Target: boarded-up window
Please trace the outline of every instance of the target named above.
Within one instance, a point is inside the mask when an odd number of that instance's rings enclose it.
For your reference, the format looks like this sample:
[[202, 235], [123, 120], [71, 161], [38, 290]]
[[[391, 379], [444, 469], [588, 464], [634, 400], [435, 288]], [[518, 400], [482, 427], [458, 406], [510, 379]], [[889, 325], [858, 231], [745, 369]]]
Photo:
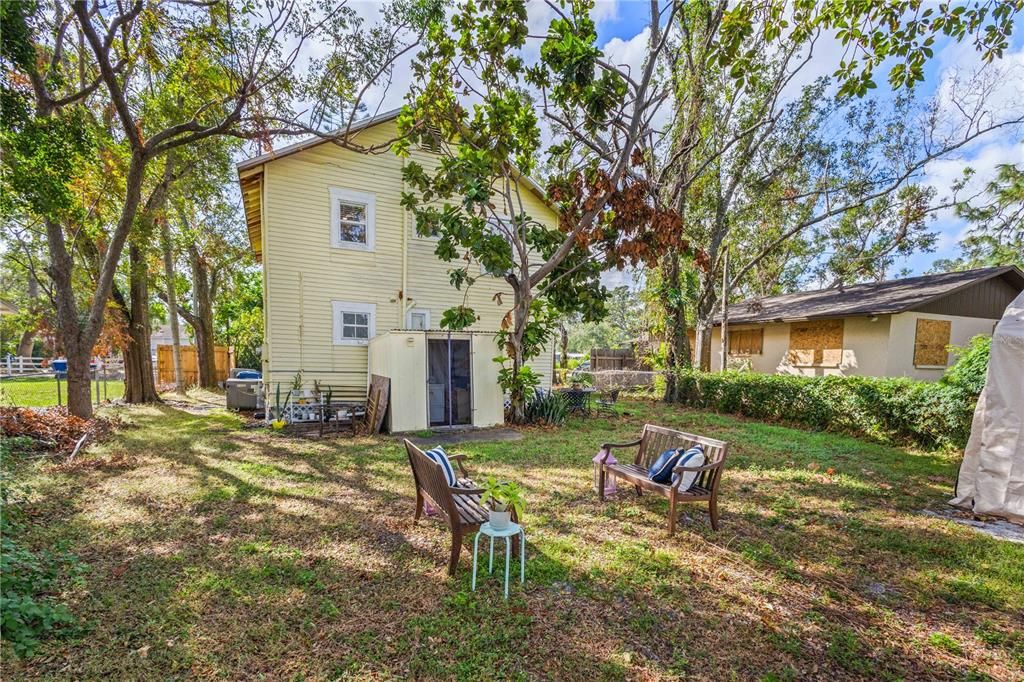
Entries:
[[843, 320], [820, 320], [792, 323], [790, 327], [790, 340], [787, 360], [789, 364], [800, 366], [838, 366], [842, 360], [844, 325]]
[[951, 329], [951, 322], [947, 320], [942, 320], [919, 318], [916, 322], [916, 331], [914, 351], [914, 366], [946, 366], [948, 361], [947, 347], [950, 343]]
[[729, 355], [760, 355], [763, 351], [763, 329], [759, 328], [757, 329], [739, 329], [735, 330], [729, 329], [728, 332]]

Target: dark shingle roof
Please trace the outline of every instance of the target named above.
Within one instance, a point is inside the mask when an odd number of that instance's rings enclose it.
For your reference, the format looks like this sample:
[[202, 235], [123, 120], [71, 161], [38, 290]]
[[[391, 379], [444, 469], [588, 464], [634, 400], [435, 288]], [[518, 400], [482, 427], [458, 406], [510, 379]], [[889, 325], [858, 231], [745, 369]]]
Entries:
[[[921, 276], [845, 287], [803, 292], [743, 301], [729, 305], [729, 324], [760, 322], [777, 322], [819, 318], [890, 314], [908, 311], [961, 289], [985, 280], [1005, 275], [1013, 279], [1019, 287], [1024, 287], [1024, 274], [1014, 266], [1002, 266]], [[720, 324], [720, 315], [714, 322]]]

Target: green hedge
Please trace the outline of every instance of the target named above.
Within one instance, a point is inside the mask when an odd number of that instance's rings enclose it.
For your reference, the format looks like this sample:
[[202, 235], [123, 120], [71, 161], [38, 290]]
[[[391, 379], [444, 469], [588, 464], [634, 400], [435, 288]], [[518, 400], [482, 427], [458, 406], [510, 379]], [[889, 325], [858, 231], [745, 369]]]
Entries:
[[817, 377], [759, 374], [748, 372], [705, 373], [693, 370], [683, 370], [678, 377], [683, 402], [692, 406], [741, 415], [761, 420], [776, 420], [800, 424], [818, 430], [842, 431], [867, 436], [888, 442], [910, 442], [927, 448], [944, 447], [962, 448], [967, 442], [977, 396], [962, 386], [943, 382], [925, 382], [902, 378], [848, 377], [835, 376]]

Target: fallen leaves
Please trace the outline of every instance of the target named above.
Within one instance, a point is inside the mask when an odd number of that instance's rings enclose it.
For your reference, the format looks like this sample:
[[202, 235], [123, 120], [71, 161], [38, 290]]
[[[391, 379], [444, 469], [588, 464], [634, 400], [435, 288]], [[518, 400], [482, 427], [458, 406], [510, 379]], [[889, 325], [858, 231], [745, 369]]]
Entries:
[[87, 440], [94, 442], [105, 439], [114, 430], [124, 425], [120, 419], [98, 417], [88, 420], [70, 414], [62, 407], [40, 409], [13, 407], [2, 407], [0, 411], [0, 431], [7, 437], [26, 437], [31, 439], [37, 449], [65, 454], [71, 454], [80, 440], [87, 435]]

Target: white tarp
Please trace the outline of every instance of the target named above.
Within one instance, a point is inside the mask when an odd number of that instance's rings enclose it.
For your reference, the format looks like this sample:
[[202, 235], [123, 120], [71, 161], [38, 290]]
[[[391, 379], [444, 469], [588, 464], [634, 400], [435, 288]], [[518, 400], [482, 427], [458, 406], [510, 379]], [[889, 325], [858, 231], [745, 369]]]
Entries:
[[985, 387], [981, 395], [973, 418], [971, 434], [966, 448], [957, 483], [956, 496], [950, 503], [982, 514], [1001, 516], [1024, 524], [1024, 292], [1008, 306], [994, 332]]

